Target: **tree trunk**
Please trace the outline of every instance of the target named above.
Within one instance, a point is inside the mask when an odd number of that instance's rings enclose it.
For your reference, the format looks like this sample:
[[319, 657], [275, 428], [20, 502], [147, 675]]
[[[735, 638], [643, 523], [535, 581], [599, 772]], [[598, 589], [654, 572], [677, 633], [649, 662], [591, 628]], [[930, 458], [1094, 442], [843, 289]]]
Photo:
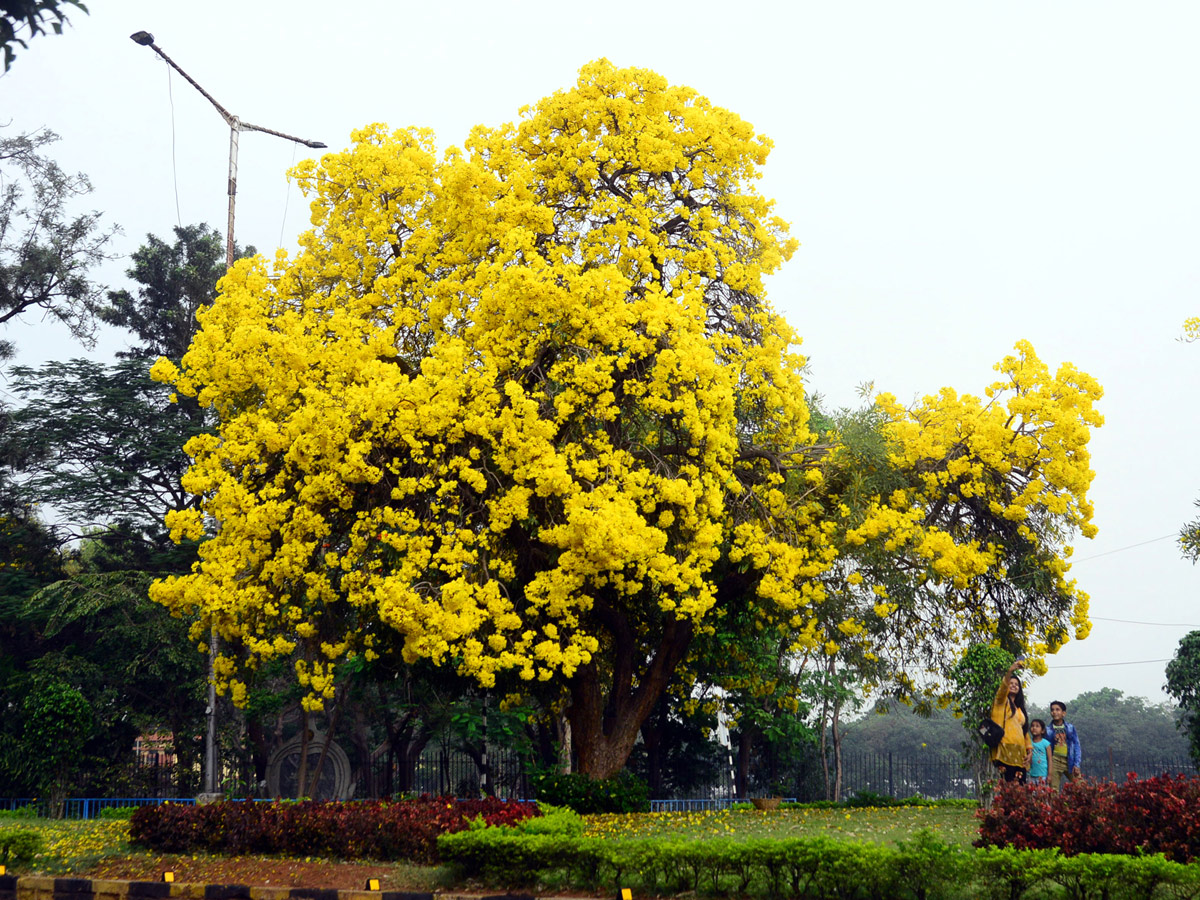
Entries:
[[568, 711], [580, 772], [596, 779], [612, 777], [624, 767], [642, 725], [667, 687], [678, 664], [686, 653], [694, 631], [692, 623], [671, 617], [665, 621], [661, 637], [646, 668], [638, 673], [635, 686], [634, 662], [645, 657], [639, 653], [633, 630], [624, 615], [598, 598], [593, 609], [613, 637], [612, 674], [606, 698], [598, 664], [594, 661], [580, 667], [570, 682], [571, 705]]
[[749, 784], [750, 764], [753, 747], [753, 735], [750, 727], [739, 728], [738, 735], [738, 769], [737, 773], [738, 783], [737, 798], [746, 799], [749, 795]]
[[570, 774], [573, 770], [573, 748], [571, 726], [570, 721], [566, 715], [556, 715], [554, 722], [558, 736], [558, 748], [556, 760], [557, 767], [560, 774]]
[[641, 733], [644, 747], [646, 752], [647, 770], [647, 779], [650, 795], [654, 797], [666, 796], [663, 787], [663, 738], [666, 728], [669, 712], [665, 697], [659, 700], [654, 713], [642, 724]]
[[835, 774], [833, 798], [834, 802], [840, 802], [843, 772], [842, 753], [842, 738], [839, 726], [841, 699], [834, 701], [831, 728], [834, 748], [835, 766]]
[[826, 681], [822, 681], [822, 706], [820, 718], [820, 751], [825, 792], [825, 799], [829, 801], [833, 800], [833, 792], [830, 780], [826, 722], [827, 722], [829, 702], [828, 693], [825, 689]]
[[301, 706], [301, 738], [296, 790], [296, 799], [303, 799], [305, 795], [305, 789], [308, 779], [308, 758], [309, 744], [312, 733], [309, 727], [309, 714], [307, 709]]

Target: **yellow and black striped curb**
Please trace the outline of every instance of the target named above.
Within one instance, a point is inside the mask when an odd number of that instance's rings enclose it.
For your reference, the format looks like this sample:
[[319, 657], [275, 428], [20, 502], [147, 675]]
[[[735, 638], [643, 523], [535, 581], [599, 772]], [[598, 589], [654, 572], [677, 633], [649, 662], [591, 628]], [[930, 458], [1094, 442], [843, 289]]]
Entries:
[[[379, 891], [281, 887], [261, 887], [238, 884], [203, 884], [21, 876], [0, 876], [0, 900], [168, 900], [173, 897], [182, 900], [435, 900], [434, 894], [430, 892]], [[535, 900], [533, 896], [525, 894], [469, 895], [438, 892], [436, 900]]]

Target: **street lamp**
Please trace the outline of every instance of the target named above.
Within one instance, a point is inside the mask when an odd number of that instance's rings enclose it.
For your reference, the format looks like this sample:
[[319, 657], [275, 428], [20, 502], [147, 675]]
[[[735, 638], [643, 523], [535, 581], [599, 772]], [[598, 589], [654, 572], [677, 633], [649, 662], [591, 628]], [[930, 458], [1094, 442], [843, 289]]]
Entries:
[[275, 130], [245, 122], [230, 113], [155, 44], [153, 35], [145, 31], [139, 31], [130, 36], [135, 43], [151, 48], [214, 106], [230, 128], [229, 176], [228, 182], [227, 263], [227, 268], [232, 267], [234, 260], [234, 223], [239, 133], [243, 131], [256, 131], [276, 136], [315, 149], [325, 148], [327, 144], [301, 138]]
[[[315, 149], [325, 148], [327, 144], [317, 141], [307, 140], [275, 130], [245, 122], [230, 113], [155, 44], [153, 35], [145, 31], [139, 31], [130, 36], [135, 43], [149, 47], [210, 102], [230, 127], [230, 137], [226, 255], [227, 269], [232, 267], [234, 260], [234, 234], [237, 163], [239, 135], [242, 131], [257, 131], [272, 135]], [[209, 684], [204, 774], [204, 792], [210, 800], [216, 798], [217, 790], [216, 704], [214, 663], [218, 648], [217, 632], [214, 626], [210, 636]]]

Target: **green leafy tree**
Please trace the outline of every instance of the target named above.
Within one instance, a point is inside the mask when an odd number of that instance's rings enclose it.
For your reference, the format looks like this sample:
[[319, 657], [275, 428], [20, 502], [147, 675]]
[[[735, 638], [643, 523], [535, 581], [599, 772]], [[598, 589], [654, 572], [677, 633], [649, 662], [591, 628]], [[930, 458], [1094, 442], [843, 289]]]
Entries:
[[23, 50], [28, 48], [28, 39], [49, 31], [60, 35], [67, 21], [66, 9], [69, 5], [87, 14], [87, 7], [79, 0], [0, 0], [0, 45], [3, 49], [4, 59], [4, 69], [7, 73], [16, 55], [14, 46], [19, 45]]
[[956, 711], [962, 716], [962, 723], [966, 731], [963, 747], [967, 759], [972, 766], [978, 794], [983, 797], [985, 783], [991, 779], [987, 749], [976, 730], [980, 722], [990, 714], [1000, 678], [1014, 660], [1014, 655], [1007, 650], [983, 644], [975, 644], [970, 646], [951, 670]]
[[[116, 355], [128, 359], [155, 359], [162, 356], [177, 362], [182, 358], [199, 326], [196, 314], [215, 300], [217, 282], [225, 273], [225, 243], [220, 232], [201, 223], [174, 228], [175, 241], [172, 245], [152, 234], [147, 235], [146, 243], [132, 254], [133, 265], [125, 273], [138, 285], [132, 292], [125, 289], [109, 292], [107, 305], [97, 310], [101, 320], [132, 332], [141, 342]], [[235, 247], [235, 258], [251, 256], [256, 252], [254, 247]]]
[[[140, 584], [133, 583], [127, 570], [102, 571], [104, 549], [86, 544], [74, 563], [75, 575], [47, 585], [9, 613], [33, 636], [22, 659], [14, 661], [19, 670], [6, 686], [10, 700], [61, 682], [80, 694], [88, 706], [92, 728], [82, 735], [79, 751], [80, 766], [70, 771], [75, 790], [125, 790], [133, 742], [139, 733], [170, 732], [181, 768], [185, 773], [197, 761], [195, 749], [202, 722], [204, 679], [202, 661], [187, 638], [187, 624], [171, 617], [149, 601], [146, 589], [153, 574], [142, 572]], [[25, 756], [36, 755], [42, 735], [26, 728], [16, 736]]]
[[16, 733], [4, 741], [0, 754], [5, 776], [37, 796], [47, 796], [53, 805], [66, 797], [72, 784], [87, 766], [86, 749], [95, 729], [94, 713], [91, 706], [78, 688], [50, 673], [23, 678], [21, 698], [15, 703], [10, 702], [7, 718], [13, 719]]
[[1200, 762], [1200, 631], [1193, 631], [1181, 639], [1174, 657], [1167, 665], [1165, 691], [1179, 706], [1182, 712], [1178, 726], [1187, 734], [1193, 758]]
[[11, 392], [20, 405], [9, 413], [4, 439], [9, 462], [22, 476], [17, 493], [31, 504], [51, 504], [79, 535], [86, 528], [119, 527], [131, 534], [164, 534], [163, 517], [168, 510], [185, 508], [194, 500], [186, 495], [180, 483], [188, 463], [182, 443], [204, 428], [188, 408], [170, 402], [170, 392], [149, 378], [144, 360], [129, 360], [111, 366], [89, 360], [78, 359], [37, 368], [13, 367]]
[[[18, 405], [5, 413], [0, 441], [6, 473], [5, 555], [21, 562], [0, 571], [14, 585], [5, 602], [7, 676], [0, 666], [0, 689], [10, 705], [44, 675], [77, 687], [90, 705], [97, 728], [81, 783], [99, 784], [126, 760], [138, 732], [169, 730], [183, 774], [192, 771], [204, 702], [202, 660], [187, 635], [189, 621], [174, 618], [148, 599], [148, 586], [155, 578], [188, 571], [196, 558], [196, 544], [172, 542], [162, 521], [167, 512], [195, 502], [180, 486], [187, 464], [182, 444], [208, 427], [207, 414], [190, 397], [173, 403], [168, 389], [148, 378], [148, 358], [165, 353], [181, 355], [194, 328], [196, 310], [211, 298], [223, 259], [221, 236], [202, 225], [177, 230], [174, 246], [153, 239], [135, 255], [130, 275], [140, 287], [133, 293], [115, 291], [102, 311], [92, 289], [85, 308], [134, 333], [138, 342], [113, 366], [86, 360], [11, 369], [10, 384]], [[29, 511], [51, 507], [61, 521], [51, 530], [38, 525]], [[68, 561], [55, 565], [57, 545], [69, 540], [83, 540]]]
[[[95, 314], [104, 292], [92, 275], [94, 267], [111, 256], [110, 243], [118, 228], [101, 226], [101, 212], [72, 213], [69, 209], [72, 202], [89, 194], [93, 187], [85, 174], [68, 174], [46, 154], [46, 148], [60, 139], [47, 129], [0, 139], [0, 326], [36, 309], [67, 326], [73, 336], [87, 344], [94, 340]], [[8, 342], [1, 342], [0, 356], [10, 356], [14, 347]]]

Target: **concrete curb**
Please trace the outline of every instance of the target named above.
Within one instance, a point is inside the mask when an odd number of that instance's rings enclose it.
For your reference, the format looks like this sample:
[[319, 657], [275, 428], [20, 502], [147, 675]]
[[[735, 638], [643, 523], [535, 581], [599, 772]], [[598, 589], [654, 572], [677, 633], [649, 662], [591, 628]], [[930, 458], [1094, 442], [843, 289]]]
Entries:
[[[343, 890], [311, 888], [258, 887], [239, 884], [200, 884], [4, 875], [0, 877], [0, 900], [169, 900], [174, 897], [183, 900], [435, 900], [435, 895], [429, 892]], [[438, 893], [437, 900], [537, 900], [530, 895], [518, 894], [472, 895], [452, 893]]]

